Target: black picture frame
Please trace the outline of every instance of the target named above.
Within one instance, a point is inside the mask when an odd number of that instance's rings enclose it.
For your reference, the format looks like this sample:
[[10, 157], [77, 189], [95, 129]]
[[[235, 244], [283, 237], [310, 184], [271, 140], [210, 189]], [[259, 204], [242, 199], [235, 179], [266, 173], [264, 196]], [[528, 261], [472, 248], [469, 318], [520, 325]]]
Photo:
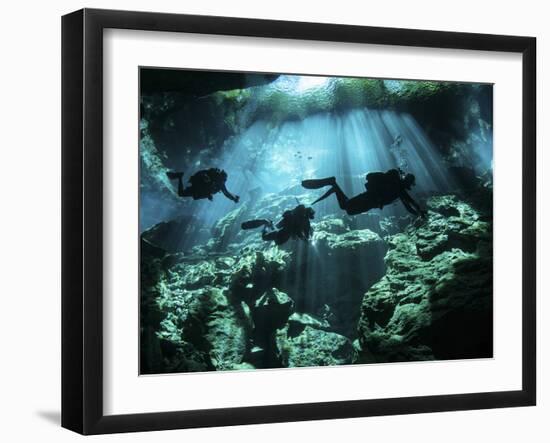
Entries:
[[[64, 16], [62, 20], [62, 426], [83, 434], [95, 434], [326, 419], [535, 405], [536, 400], [536, 154], [536, 38], [525, 37], [401, 29], [234, 18], [88, 9], [83, 9]], [[298, 404], [275, 405], [106, 416], [103, 412], [102, 274], [103, 258], [103, 183], [102, 111], [103, 99], [103, 30], [107, 28], [309, 40], [506, 52], [522, 54], [523, 83], [522, 112], [522, 181], [523, 185], [522, 230], [522, 389], [514, 391], [476, 393]]]

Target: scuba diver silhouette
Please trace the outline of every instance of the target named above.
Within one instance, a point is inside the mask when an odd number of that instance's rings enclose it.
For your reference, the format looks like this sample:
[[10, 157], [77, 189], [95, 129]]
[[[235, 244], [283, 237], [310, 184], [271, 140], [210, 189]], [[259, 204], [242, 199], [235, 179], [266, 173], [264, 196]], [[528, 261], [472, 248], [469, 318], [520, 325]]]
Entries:
[[297, 239], [307, 240], [311, 237], [312, 231], [310, 220], [314, 218], [315, 211], [311, 208], [306, 208], [304, 205], [300, 204], [293, 209], [285, 211], [282, 216], [282, 218], [274, 228], [273, 221], [265, 219], [261, 219], [246, 221], [241, 224], [242, 230], [254, 229], [263, 226], [262, 237], [263, 241], [274, 241], [277, 245], [281, 245], [287, 242], [290, 238]]
[[391, 169], [386, 172], [371, 172], [366, 175], [367, 184], [365, 183], [366, 191], [351, 198], [347, 197], [337, 183], [335, 177], [331, 177], [322, 179], [312, 179], [302, 181], [302, 187], [309, 189], [318, 189], [325, 186], [331, 186], [330, 189], [313, 203], [314, 204], [328, 197], [332, 194], [336, 194], [337, 201], [341, 209], [345, 210], [350, 215], [354, 215], [366, 212], [374, 208], [382, 208], [386, 205], [392, 204], [395, 200], [400, 199], [407, 211], [414, 215], [419, 215], [426, 218], [427, 212], [420, 207], [409, 194], [408, 192], [415, 183], [415, 176], [412, 174], [405, 174], [399, 169]]
[[211, 202], [214, 194], [221, 192], [229, 199], [237, 203], [239, 200], [239, 196], [231, 194], [227, 189], [225, 185], [227, 178], [227, 173], [223, 170], [216, 168], [211, 168], [206, 170], [200, 170], [189, 178], [190, 186], [184, 188], [182, 180], [183, 172], [167, 172], [168, 179], [178, 179], [178, 195], [181, 197], [191, 197], [195, 200], [208, 198]]

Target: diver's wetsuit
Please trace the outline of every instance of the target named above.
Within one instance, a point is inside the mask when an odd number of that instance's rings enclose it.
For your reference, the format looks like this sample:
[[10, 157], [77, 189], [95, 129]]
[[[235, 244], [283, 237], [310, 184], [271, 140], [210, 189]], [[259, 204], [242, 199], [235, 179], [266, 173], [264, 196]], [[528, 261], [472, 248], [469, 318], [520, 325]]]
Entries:
[[282, 218], [277, 224], [275, 229], [272, 222], [266, 219], [251, 220], [242, 223], [242, 229], [251, 229], [263, 226], [262, 237], [263, 241], [273, 241], [278, 245], [284, 244], [291, 238], [307, 240], [311, 237], [312, 230], [310, 220], [314, 218], [314, 210], [311, 208], [307, 208], [303, 205], [298, 205], [292, 210], [284, 211]]
[[395, 200], [400, 199], [407, 211], [415, 215], [425, 216], [426, 214], [407, 192], [414, 185], [415, 179], [413, 174], [407, 174], [403, 179], [398, 169], [392, 169], [384, 173], [382, 172], [375, 172], [367, 174], [366, 192], [357, 195], [351, 198], [347, 197], [337, 183], [334, 177], [319, 179], [304, 180], [301, 185], [308, 189], [316, 189], [330, 185], [331, 189], [313, 203], [314, 204], [326, 198], [334, 193], [341, 209], [345, 210], [350, 215], [354, 215], [366, 212], [374, 208], [381, 208], [394, 202]]
[[229, 199], [237, 203], [239, 200], [239, 196], [234, 195], [229, 192], [225, 185], [227, 178], [227, 173], [217, 168], [209, 168], [211, 169], [199, 171], [190, 177], [189, 181], [191, 185], [184, 188], [182, 180], [183, 172], [171, 172], [166, 173], [169, 179], [178, 179], [178, 195], [181, 197], [191, 197], [195, 200], [206, 198], [213, 201], [213, 194], [221, 192]]

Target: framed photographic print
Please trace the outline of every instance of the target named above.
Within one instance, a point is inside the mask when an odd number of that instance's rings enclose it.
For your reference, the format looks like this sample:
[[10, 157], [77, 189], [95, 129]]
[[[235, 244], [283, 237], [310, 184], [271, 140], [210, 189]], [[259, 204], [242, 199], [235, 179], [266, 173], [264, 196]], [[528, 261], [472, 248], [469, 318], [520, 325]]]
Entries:
[[62, 17], [63, 88], [63, 199], [62, 426], [84, 434], [91, 434], [535, 405], [536, 394], [535, 317], [535, 38], [199, 16], [85, 9]]

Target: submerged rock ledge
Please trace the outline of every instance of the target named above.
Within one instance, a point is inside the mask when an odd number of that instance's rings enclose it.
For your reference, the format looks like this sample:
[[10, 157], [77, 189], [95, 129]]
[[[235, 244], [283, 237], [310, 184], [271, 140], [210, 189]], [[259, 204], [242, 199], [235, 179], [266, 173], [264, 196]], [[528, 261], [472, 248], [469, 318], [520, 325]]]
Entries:
[[[492, 356], [492, 227], [481, 212], [472, 205], [453, 196], [438, 196], [428, 199], [429, 217], [407, 225], [402, 232], [383, 237], [369, 229], [353, 229], [343, 220], [329, 215], [313, 224], [315, 232], [311, 243], [291, 242], [282, 247], [238, 236], [221, 252], [218, 244], [243, 213], [230, 214], [216, 230], [218, 236], [208, 244], [194, 249], [194, 253], [168, 252], [147, 240], [142, 238], [141, 373], [150, 373], [333, 365], [456, 358], [488, 357]], [[450, 340], [453, 344], [451, 356], [447, 350]], [[390, 222], [381, 218], [380, 225]]]
[[419, 226], [410, 225], [404, 232], [387, 238], [389, 249], [385, 257], [386, 275], [365, 294], [362, 305], [359, 327], [360, 360], [364, 362], [382, 362], [460, 358], [492, 357], [492, 294], [493, 282], [492, 259], [492, 225], [480, 219], [482, 215], [469, 204], [459, 201], [453, 196], [432, 197], [428, 200], [429, 214], [427, 222]]

